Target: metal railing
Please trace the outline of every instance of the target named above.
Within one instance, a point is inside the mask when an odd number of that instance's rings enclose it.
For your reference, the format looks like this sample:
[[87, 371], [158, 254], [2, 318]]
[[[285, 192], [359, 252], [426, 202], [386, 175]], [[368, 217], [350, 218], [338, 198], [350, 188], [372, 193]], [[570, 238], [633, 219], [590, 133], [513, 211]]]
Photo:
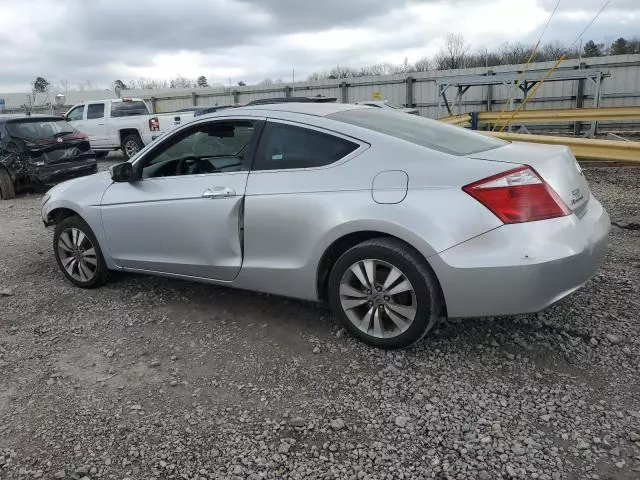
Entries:
[[640, 119], [640, 106], [625, 107], [582, 108], [564, 109], [524, 110], [519, 112], [510, 120], [511, 112], [483, 112], [463, 114], [439, 119], [445, 123], [457, 125], [472, 124], [476, 115], [477, 123], [487, 123], [503, 125], [509, 122], [517, 124], [530, 123], [549, 123], [583, 121], [624, 121]]
[[570, 148], [577, 159], [584, 161], [615, 161], [636, 163], [640, 164], [640, 142], [630, 141], [603, 140], [543, 135], [510, 133], [506, 132], [482, 132], [489, 135], [507, 140], [514, 141], [555, 145], [564, 145]]
[[[541, 124], [567, 122], [602, 121], [625, 121], [640, 119], [640, 105], [630, 107], [617, 107], [566, 109], [526, 110], [518, 112], [511, 118], [513, 112], [479, 112], [446, 117], [439, 120], [444, 123], [461, 126], [470, 125], [472, 129], [477, 129], [479, 123], [484, 123], [498, 125], [505, 125], [511, 122], [518, 124]], [[507, 140], [534, 143], [557, 145], [565, 145], [571, 148], [576, 158], [583, 161], [615, 161], [636, 163], [640, 164], [640, 142], [636, 141], [614, 140], [607, 140], [559, 136], [501, 132], [482, 132], [489, 135]]]

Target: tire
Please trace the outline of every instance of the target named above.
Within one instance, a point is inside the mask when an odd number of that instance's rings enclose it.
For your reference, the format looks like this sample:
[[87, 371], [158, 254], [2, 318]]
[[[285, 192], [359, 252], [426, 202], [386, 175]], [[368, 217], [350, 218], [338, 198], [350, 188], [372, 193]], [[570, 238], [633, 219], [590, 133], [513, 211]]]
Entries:
[[12, 180], [10, 176], [8, 171], [4, 168], [0, 166], [0, 199], [7, 200], [15, 198], [15, 188]]
[[[90, 227], [78, 216], [72, 216], [64, 219], [56, 225], [53, 240], [53, 249], [56, 260], [60, 269], [67, 279], [78, 287], [90, 289], [103, 285], [108, 280], [108, 270], [99, 245]], [[83, 263], [78, 261], [78, 255], [81, 255]], [[84, 237], [76, 236], [76, 232], [80, 232]], [[76, 254], [72, 252], [78, 247]], [[69, 269], [65, 265], [69, 265]]]
[[96, 159], [101, 159], [107, 157], [109, 153], [109, 151], [94, 151]]
[[[398, 240], [386, 238], [377, 238], [360, 243], [347, 251], [336, 261], [329, 276], [328, 289], [329, 303], [334, 313], [352, 335], [371, 346], [387, 349], [407, 348], [420, 340], [433, 328], [443, 311], [443, 303], [438, 282], [425, 260], [409, 246]], [[373, 276], [375, 285], [382, 291], [366, 287], [372, 283], [367, 280]]]
[[137, 133], [133, 133], [128, 135], [124, 137], [122, 141], [121, 146], [122, 151], [127, 159], [129, 159], [135, 155], [139, 151], [144, 147], [144, 145], [140, 137]]

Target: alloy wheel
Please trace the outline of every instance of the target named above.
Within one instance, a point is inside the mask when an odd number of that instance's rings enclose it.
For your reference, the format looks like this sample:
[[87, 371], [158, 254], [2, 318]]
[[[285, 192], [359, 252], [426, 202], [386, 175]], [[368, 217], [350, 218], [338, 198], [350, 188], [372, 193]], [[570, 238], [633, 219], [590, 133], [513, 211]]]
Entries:
[[125, 148], [125, 152], [128, 158], [132, 158], [134, 156], [138, 153], [140, 149], [138, 143], [134, 140], [127, 140], [124, 146]]
[[88, 237], [80, 230], [76, 228], [69, 228], [62, 231], [58, 239], [58, 251], [61, 264], [67, 273], [74, 279], [80, 282], [89, 282], [95, 277], [98, 265], [98, 261], [95, 248]]
[[368, 335], [378, 338], [392, 338], [402, 334], [409, 328], [415, 319], [418, 308], [415, 289], [405, 274], [395, 266], [385, 261], [373, 259], [364, 259], [353, 264], [345, 271], [340, 282], [340, 303], [347, 317], [359, 330]]

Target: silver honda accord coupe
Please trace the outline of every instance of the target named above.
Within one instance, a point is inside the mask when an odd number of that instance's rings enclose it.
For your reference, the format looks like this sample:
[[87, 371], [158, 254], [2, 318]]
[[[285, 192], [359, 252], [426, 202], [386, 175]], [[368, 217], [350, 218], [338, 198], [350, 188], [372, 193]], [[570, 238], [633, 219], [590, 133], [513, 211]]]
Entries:
[[351, 334], [370, 345], [386, 348], [403, 348], [421, 339], [440, 317], [474, 317], [519, 314], [540, 311], [579, 288], [595, 273], [605, 253], [610, 223], [607, 213], [591, 192], [576, 160], [568, 148], [507, 142], [421, 117], [358, 105], [294, 103], [228, 109], [199, 118], [150, 144], [128, 162], [112, 166], [109, 171], [59, 184], [43, 198], [42, 214], [45, 225], [55, 225], [52, 250], [65, 277], [79, 287], [94, 288], [106, 282], [110, 270], [144, 273], [211, 283], [327, 303]]

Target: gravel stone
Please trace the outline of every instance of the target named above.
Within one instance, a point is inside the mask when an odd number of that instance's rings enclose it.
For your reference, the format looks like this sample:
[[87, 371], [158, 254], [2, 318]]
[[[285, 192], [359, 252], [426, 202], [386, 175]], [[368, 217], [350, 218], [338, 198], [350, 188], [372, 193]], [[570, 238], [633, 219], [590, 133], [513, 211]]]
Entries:
[[[440, 322], [426, 339], [401, 352], [370, 348], [357, 341], [322, 308], [307, 303], [204, 284], [119, 273], [105, 287], [87, 291], [70, 285], [58, 270], [51, 249], [51, 229], [44, 229], [39, 214], [42, 191], [0, 202], [0, 277], [3, 290], [10, 287], [14, 295], [0, 297], [0, 475], [3, 480], [50, 479], [98, 480], [151, 479], [316, 479], [320, 480], [523, 479], [640, 479], [640, 375], [640, 231], [613, 227], [602, 267], [582, 288], [537, 314]], [[583, 170], [593, 192], [619, 226], [640, 223], [636, 193], [640, 180], [640, 168], [587, 168]], [[113, 154], [99, 164], [101, 171], [120, 159]]]
[[395, 425], [401, 428], [405, 428], [405, 427], [410, 420], [410, 418], [409, 417], [401, 416], [397, 416], [395, 419]]
[[334, 430], [341, 430], [346, 427], [344, 420], [340, 419], [342, 418], [333, 419], [330, 423], [331, 428]]
[[591, 448], [591, 444], [585, 440], [579, 440], [576, 445], [576, 448], [579, 450], [586, 450]]

